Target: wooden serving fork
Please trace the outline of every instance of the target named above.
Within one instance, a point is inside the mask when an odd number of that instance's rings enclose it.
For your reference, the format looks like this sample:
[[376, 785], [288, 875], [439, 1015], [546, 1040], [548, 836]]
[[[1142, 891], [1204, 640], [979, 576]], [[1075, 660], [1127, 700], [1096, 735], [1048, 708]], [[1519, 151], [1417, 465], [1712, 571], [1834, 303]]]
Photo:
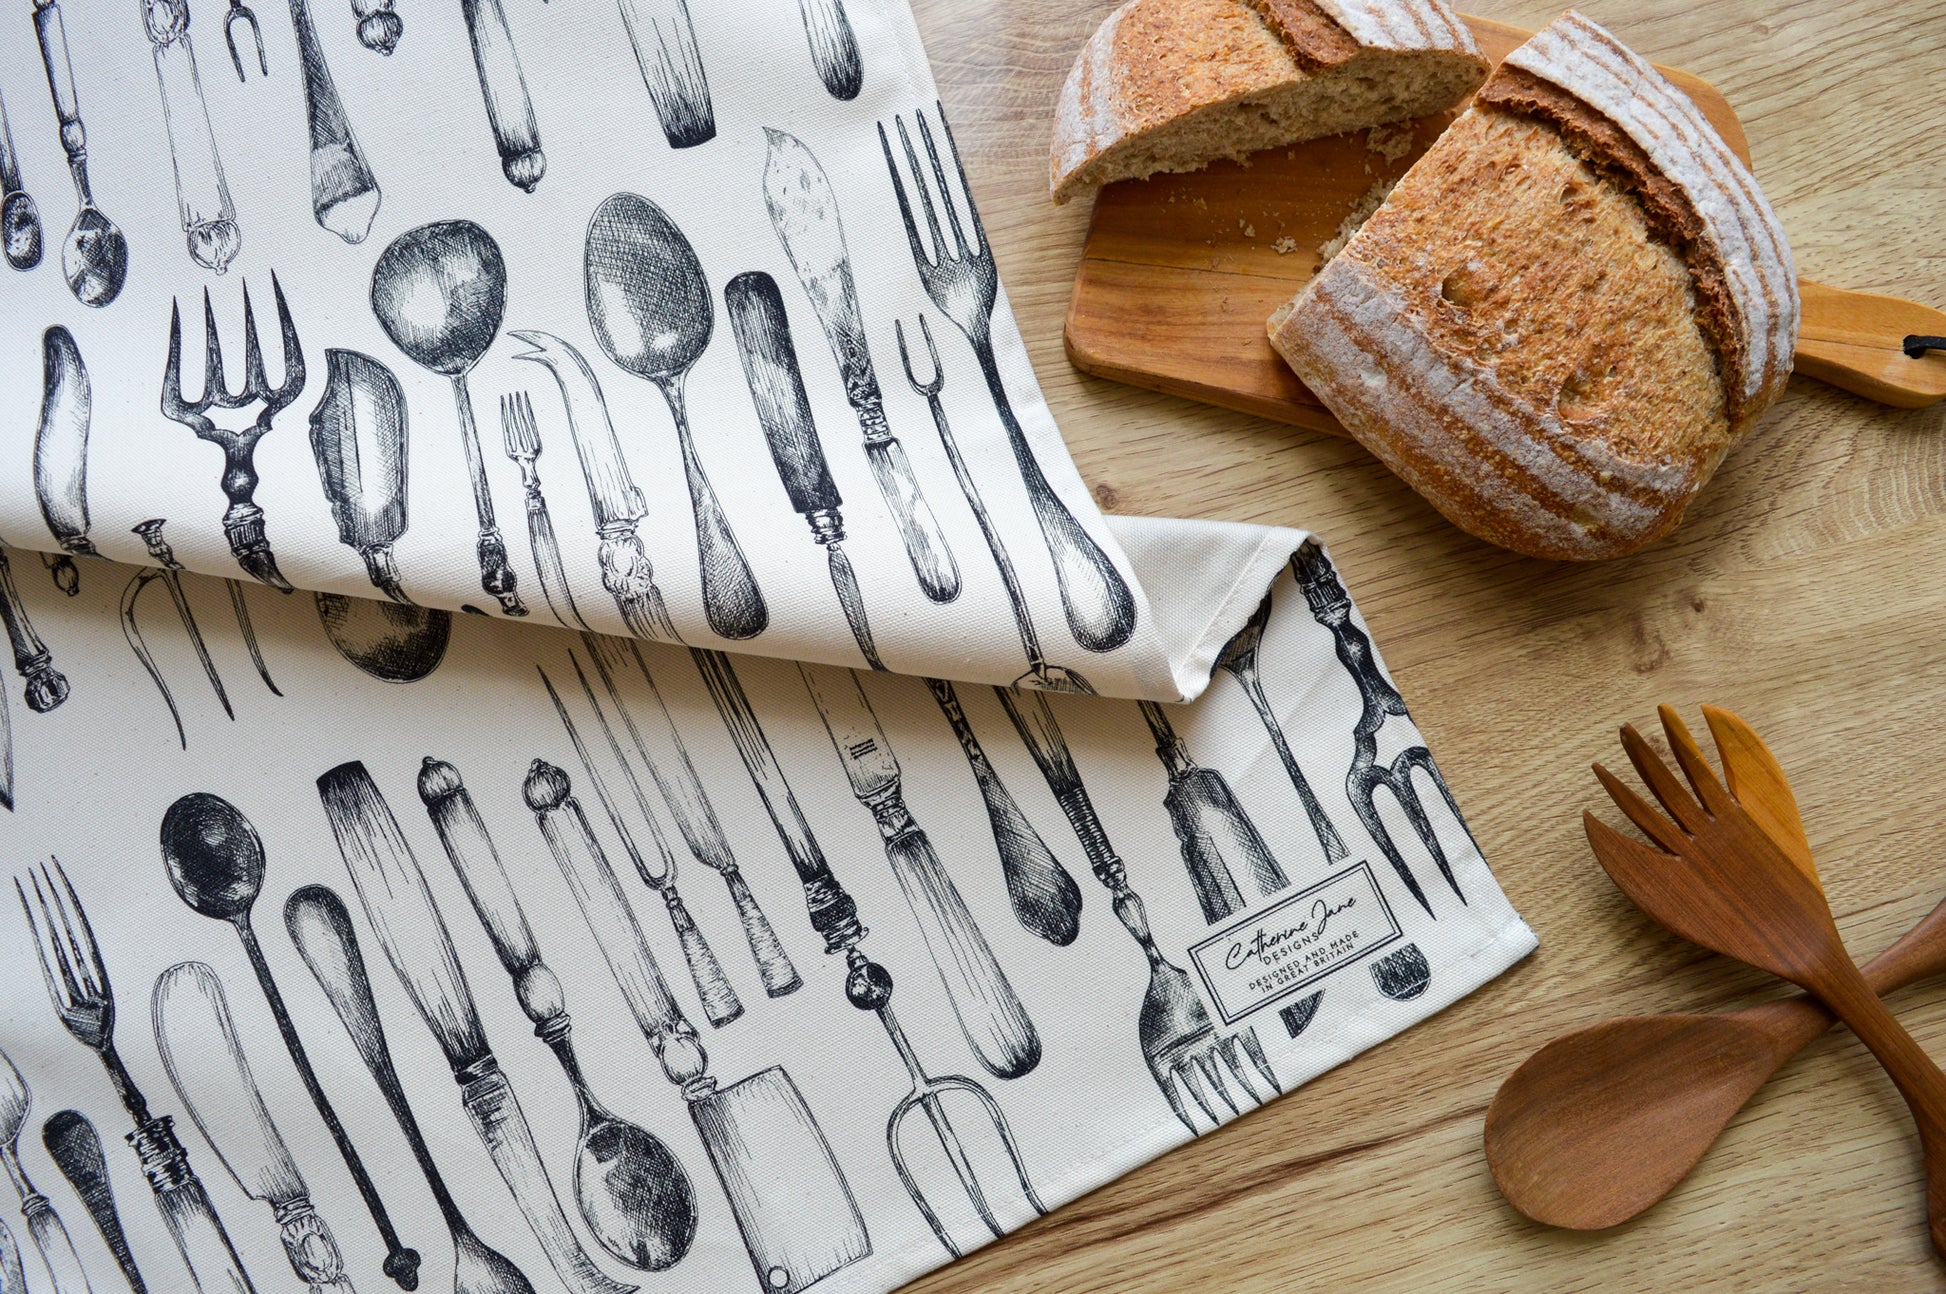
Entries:
[[1770, 809], [1762, 818], [1746, 809], [1716, 777], [1673, 708], [1659, 709], [1665, 732], [1690, 785], [1686, 788], [1630, 725], [1622, 729], [1623, 748], [1666, 812], [1665, 817], [1598, 763], [1594, 769], [1615, 803], [1659, 848], [1633, 841], [1586, 812], [1583, 819], [1591, 845], [1605, 870], [1647, 915], [1694, 942], [1779, 975], [1811, 991], [1854, 1030], [1886, 1068], [1913, 1113], [1925, 1152], [1929, 1225], [1935, 1248], [1946, 1254], [1946, 1076], [1885, 1008], [1844, 948], [1806, 850], [1778, 845], [1765, 827], [1788, 821]]
[[[1549, 1225], [1588, 1230], [1615, 1226], [1639, 1216], [1675, 1187], [1702, 1158], [1738, 1112], [1783, 1065], [1837, 1022], [1814, 998], [1799, 995], [1720, 1014], [1671, 1014], [1622, 1017], [1576, 1030], [1551, 1041], [1506, 1078], [1489, 1109], [1483, 1133], [1488, 1163], [1505, 1198], [1524, 1214]], [[1727, 710], [1703, 707], [1721, 757], [1728, 789], [1778, 846], [1811, 873], [1810, 848], [1789, 782], [1774, 755], [1747, 723]], [[1946, 971], [1946, 905], [1946, 900], [1862, 970], [1868, 983], [1881, 996]]]

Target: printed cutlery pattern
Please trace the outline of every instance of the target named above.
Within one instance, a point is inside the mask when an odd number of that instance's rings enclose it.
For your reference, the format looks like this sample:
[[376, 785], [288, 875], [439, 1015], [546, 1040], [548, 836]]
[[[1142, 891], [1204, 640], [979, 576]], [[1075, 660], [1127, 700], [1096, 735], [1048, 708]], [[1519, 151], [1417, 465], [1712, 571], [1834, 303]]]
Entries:
[[[241, 248], [241, 234], [215, 140], [189, 34], [190, 15], [187, 0], [142, 0], [141, 9], [152, 51], [172, 157], [181, 225], [192, 261], [218, 274], [223, 273]], [[253, 16], [246, 7], [233, 11], [224, 29], [241, 78], [242, 66], [234, 40], [234, 23], [243, 16], [256, 36], [259, 59], [263, 57], [262, 41]]]
[[[998, 271], [942, 114], [888, 115], [868, 97], [846, 113], [872, 168], [841, 174], [821, 125], [795, 135], [751, 121], [685, 0], [618, 0], [651, 107], [672, 149], [745, 148], [733, 186], [705, 194], [615, 192], [585, 218], [577, 312], [551, 319], [513, 225], [484, 203], [472, 219], [411, 225], [378, 254], [323, 244], [357, 273], [364, 339], [326, 303], [296, 291], [306, 339], [326, 346], [308, 442], [325, 506], [302, 517], [278, 494], [279, 531], [301, 527], [308, 575], [333, 559], [386, 600], [316, 593], [316, 609], [331, 643], [369, 677], [396, 683], [425, 679], [445, 659], [453, 618], [414, 603], [399, 568], [436, 590], [426, 518], [443, 525], [458, 498], [459, 459], [478, 526], [474, 554], [484, 589], [507, 616], [525, 615], [518, 582], [535, 579], [554, 621], [585, 632], [544, 693], [562, 724], [520, 734], [566, 764], [535, 759], [519, 791], [593, 944], [556, 946], [553, 876], [534, 873], [532, 841], [488, 819], [517, 812], [509, 779], [468, 787], [453, 764], [427, 757], [416, 790], [515, 1000], [548, 1052], [545, 1077], [566, 1086], [531, 1130], [513, 1093], [528, 1071], [502, 1072], [461, 966], [480, 953], [460, 946], [378, 784], [361, 764], [345, 764], [317, 779], [325, 822], [374, 936], [461, 1088], [463, 1107], [553, 1272], [576, 1294], [629, 1294], [604, 1262], [644, 1272], [691, 1269], [731, 1226], [760, 1290], [800, 1291], [871, 1256], [885, 1214], [957, 1255], [1045, 1211], [1038, 1138], [1017, 1139], [1045, 1056], [1073, 1062], [1051, 1023], [1044, 1039], [1026, 1005], [1057, 1001], [1028, 958], [1085, 957], [1083, 892], [1043, 835], [1047, 801], [1023, 786], [1024, 805], [1000, 779], [1030, 757], [1108, 891], [1111, 911], [1142, 950], [1148, 977], [1125, 955], [1100, 976], [1140, 1015], [1123, 1065], [1165, 1120], [1164, 1102], [1193, 1133], [1280, 1090], [1256, 1028], [1218, 1029], [1192, 980], [1164, 952], [1135, 888], [1198, 930], [1240, 920], [1292, 880], [1216, 769], [1192, 761], [1159, 707], [1142, 709], [1168, 787], [1146, 805], [1104, 802], [1105, 824], [1043, 693], [1095, 691], [1080, 673], [1047, 660], [1131, 642], [1136, 599], [1113, 561], [1043, 473], [1002, 373]], [[229, 802], [204, 793], [182, 796], [163, 820], [163, 853], [177, 894], [197, 913], [235, 926], [279, 1033], [231, 1017], [215, 970], [187, 961], [163, 973], [152, 997], [153, 1040], [182, 1107], [245, 1194], [272, 1207], [292, 1272], [325, 1294], [381, 1269], [403, 1288], [422, 1273], [385, 1211], [397, 1168], [355, 1120], [348, 1132], [312, 1071], [304, 1044], [324, 1018], [284, 1002], [249, 913], [267, 877], [263, 841]], [[692, 648], [699, 680], [680, 659], [589, 629], [614, 622], [573, 592], [597, 576], [636, 639], [703, 644], [763, 635], [772, 622], [763, 587], [783, 588], [781, 508], [769, 472], [822, 549], [837, 609], [865, 665], [881, 670], [882, 635], [948, 611], [1012, 623], [1027, 670], [998, 696], [1020, 739], [984, 744], [952, 683], [925, 681], [946, 723], [904, 682], [802, 666], [784, 677], [815, 749], [774, 748], [728, 656]], [[106, 966], [78, 898], [58, 864], [16, 886], [62, 1024], [100, 1055], [137, 1130], [131, 1138], [183, 1259], [208, 1294], [253, 1288], [165, 1116], [155, 1117], [120, 1066]], [[469, 1226], [434, 1153], [486, 1228], [492, 1175], [462, 1178], [455, 1148], [426, 1140], [387, 1041], [350, 911], [331, 889], [307, 884], [286, 895], [284, 928], [369, 1070], [431, 1192], [452, 1243], [454, 1294], [535, 1294], [514, 1262]], [[248, 287], [235, 338], [221, 337], [206, 288], [202, 397], [185, 395], [180, 307], [172, 309], [163, 414], [224, 450], [222, 532], [243, 571], [286, 592], [256, 498], [258, 445], [306, 387], [306, 355], [282, 283], [272, 276], [281, 379], [272, 386]], [[78, 593], [91, 538], [91, 466], [99, 493], [143, 438], [94, 413], [126, 361], [75, 313], [41, 330], [42, 414], [33, 447], [35, 485], [58, 589]], [[210, 114], [186, 39], [184, 0], [143, 5], [191, 256], [220, 273], [240, 253], [217, 140], [235, 163], [233, 123]], [[289, 0], [309, 129], [312, 214], [347, 245], [374, 227], [381, 198], [304, 0]], [[1404, 808], [1424, 746], [1380, 764], [1377, 727], [1402, 714], [1320, 553], [1299, 558], [1306, 605], [1333, 636], [1364, 701], [1347, 789], [1372, 842], [1425, 899], [1370, 806], [1371, 791], [1389, 785]], [[56, 0], [33, 6], [46, 75], [82, 209], [64, 247], [64, 277], [83, 304], [105, 305], [128, 280], [127, 242], [93, 203], [74, 71], [92, 103], [100, 68], [71, 66]], [[123, 632], [187, 749], [184, 714], [162, 673], [184, 648], [139, 619], [139, 593], [160, 582], [226, 716], [224, 756], [267, 726], [240, 719], [215, 663], [231, 642], [226, 624], [206, 642], [161, 519], [134, 528], [154, 564], [134, 574], [122, 594]], [[533, 193], [546, 165], [536, 125], [556, 87], [527, 79], [498, 0], [466, 0], [461, 13], [504, 175]], [[769, 1006], [802, 987], [794, 957], [818, 948], [842, 961], [843, 996], [876, 1019], [893, 1053], [838, 1079], [894, 1102], [882, 1130], [834, 1097], [825, 1057], [780, 1042], [765, 1020], [857, 1018], [828, 996]], [[73, 1110], [48, 1119], [42, 1137], [136, 1294], [146, 1287], [120, 1226], [98, 1136]], [[616, 1041], [606, 1005], [565, 968], [612, 971], [623, 1004], [688, 1113], [696, 1134], [603, 1070]], [[800, 0], [800, 21], [816, 81], [840, 104], [858, 100], [866, 84], [854, 3]], [[375, 1227], [345, 1228], [344, 1253], [311, 1209], [299, 1159], [313, 1108], [331, 1136]], [[1267, 604], [1224, 651], [1274, 742], [1329, 866], [1349, 850], [1318, 795], [1310, 791], [1256, 676]], [[858, 880], [883, 928], [874, 952], [902, 971], [896, 1016], [892, 972], [866, 951], [864, 916], [825, 856], [812, 827], [868, 842], [875, 831], [905, 904]], [[68, 695], [0, 554], [0, 605], [31, 710], [46, 711]], [[0, 114], [0, 221], [11, 265], [39, 260], [40, 224]], [[410, 406], [430, 382], [451, 384], [460, 444], [411, 443]], [[1433, 965], [1415, 943], [1370, 964], [1371, 985], [1388, 1000], [1424, 993]], [[58, 1222], [27, 1208], [28, 1237], [64, 1291], [89, 1289]], [[971, 409], [956, 394], [965, 354], [940, 356], [925, 299], [962, 332], [987, 384]], [[952, 732], [980, 800], [952, 762], [956, 792], [936, 784], [911, 734]], [[352, 0], [358, 39], [388, 54], [404, 30], [389, 0]], [[269, 73], [249, 6], [233, 1], [222, 22], [243, 79], [250, 42]], [[506, 464], [480, 447], [471, 384], [499, 401]], [[656, 388], [675, 430], [673, 444], [602, 360]], [[562, 413], [522, 389], [507, 359], [539, 364], [556, 380]], [[1187, 878], [1164, 845], [1124, 861], [1110, 844], [1175, 826]], [[782, 851], [758, 846], [734, 813], [755, 789]], [[529, 521], [526, 553], [510, 553], [494, 517], [517, 496]], [[276, 695], [239, 586], [229, 583], [239, 638]], [[609, 860], [625, 857], [670, 917], [667, 929], [635, 914], [644, 897]], [[909, 390], [880, 388], [872, 347], [896, 345]], [[787, 779], [849, 789], [807, 815]], [[848, 407], [862, 437], [863, 457], [822, 439]], [[0, 801], [13, 809], [12, 743], [0, 705]], [[303, 449], [271, 439], [263, 462], [278, 486]], [[903, 445], [894, 430], [924, 404], [938, 436]], [[700, 1009], [722, 1062], [747, 1076], [723, 1081], [690, 1021]], [[286, 1055], [303, 1081], [297, 1116], [277, 1101]], [[1279, 1012], [1294, 1039], [1318, 1010], [1316, 992]], [[995, 842], [947, 830], [955, 810], [980, 812]], [[666, 982], [652, 939], [682, 951], [689, 976]], [[181, 298], [182, 264], [137, 263]], [[223, 375], [223, 340], [242, 344], [243, 387]], [[804, 349], [809, 305], [832, 357]], [[236, 947], [213, 940], [185, 953], [218, 962]], [[679, 461], [688, 508], [664, 505]], [[1115, 718], [1123, 744], [1137, 744], [1133, 706]], [[866, 1171], [908, 1193], [856, 1190]], [[716, 339], [713, 296], [720, 291], [730, 343]], [[964, 1045], [991, 1080], [943, 1053]], [[726, 731], [689, 732], [713, 707]], [[225, 412], [255, 420], [241, 431], [216, 427]], [[122, 157], [104, 155], [100, 173], [121, 181]], [[719, 224], [736, 227], [744, 247], [727, 252]], [[1437, 836], [1421, 837], [1451, 882]], [[769, 465], [749, 472], [760, 434]]]
[[151, 1010], [157, 1044], [166, 1072], [192, 1118], [246, 1196], [269, 1204], [293, 1272], [316, 1294], [353, 1294], [335, 1238], [312, 1204], [310, 1193], [264, 1103], [246, 1058], [219, 979], [208, 965], [187, 961], [169, 969], [155, 982]]
[[[701, 1042], [674, 999], [566, 771], [537, 759], [522, 794], [643, 1032], [685, 1101], [763, 1289], [803, 1289], [872, 1252], [859, 1202], [802, 1090], [777, 1066], [725, 1086], [709, 1076]], [[1006, 1111], [984, 1083], [929, 1067], [892, 1008], [893, 978], [860, 948], [867, 932], [857, 905], [832, 871], [729, 658], [692, 648], [704, 695], [716, 708], [803, 886], [812, 928], [846, 965], [845, 997], [878, 1017], [910, 1085], [887, 1119], [884, 1144], [895, 1175], [941, 1246], [957, 1256], [978, 1241], [1045, 1210]], [[576, 1101], [574, 1201], [603, 1252], [637, 1270], [662, 1271], [682, 1263], [709, 1217], [677, 1148], [597, 1102], [572, 1046], [562, 983], [547, 966], [483, 815], [452, 765], [428, 757], [417, 783], [433, 827], [537, 1035], [554, 1052]], [[348, 764], [319, 778], [327, 816], [382, 944], [460, 1079], [477, 1128], [557, 1270], [573, 1289], [626, 1293], [591, 1263], [562, 1216], [545, 1166], [475, 1017], [463, 970], [404, 835], [363, 767]], [[1019, 1078], [1037, 1067], [1043, 1045], [986, 935], [908, 808], [901, 770], [859, 674], [800, 665], [798, 672], [854, 795], [871, 815], [940, 985], [918, 996], [951, 1007], [974, 1054], [996, 1078]], [[995, 690], [1151, 967], [1137, 1038], [1160, 1092], [1191, 1131], [1247, 1109], [1281, 1090], [1255, 1027], [1217, 1031], [1186, 974], [1163, 958], [1043, 694]], [[173, 1084], [245, 1194], [273, 1204], [292, 1269], [319, 1294], [347, 1294], [350, 1268], [308, 1207], [302, 1176], [262, 1106], [247, 1050], [212, 971], [192, 962], [168, 970], [155, 986], [156, 1041]], [[706, 1012], [728, 982], [683, 902], [643, 864], [622, 807], [629, 798], [664, 855], [659, 815], [635, 766], [644, 765], [694, 853], [714, 856], [715, 818], [639, 647], [585, 633], [596, 671], [568, 653], [582, 696], [628, 786], [620, 799], [545, 672], [543, 686], [614, 834], [667, 907]], [[1214, 926], [1289, 888], [1289, 879], [1219, 773], [1194, 763], [1166, 711], [1138, 703], [1168, 778], [1164, 804], [1205, 919]], [[266, 871], [261, 840], [226, 801], [197, 793], [172, 806], [161, 831], [170, 880], [195, 911], [236, 925], [302, 1078], [314, 1080], [248, 920]], [[294, 943], [341, 1016], [411, 1142], [421, 1142], [375, 1014], [349, 914], [330, 892], [312, 885], [290, 896], [284, 915]], [[1004, 869], [1023, 869], [1022, 926], [1057, 947], [1082, 910], [1071, 880], [996, 779], [1010, 811], [992, 822], [1025, 832], [1040, 848], [1001, 854]], [[529, 1294], [525, 1277], [471, 1232], [422, 1143], [413, 1146], [455, 1241], [455, 1294]], [[62, 873], [45, 872], [30, 910], [65, 932], [41, 941], [64, 977], [90, 936], [71, 932], [80, 904]], [[1411, 942], [1368, 967], [1383, 997], [1407, 1002], [1426, 993], [1433, 967]], [[950, 683], [929, 688], [977, 772], [988, 761]], [[772, 946], [796, 986], [783, 946], [753, 900], [739, 912], [761, 968]], [[654, 756], [622, 694], [618, 671], [650, 687]], [[86, 1151], [69, 1127], [63, 1172], [91, 1182]], [[1316, 992], [1280, 1012], [1294, 1038], [1318, 1011]], [[927, 1178], [939, 1156], [964, 1200], [952, 1205]], [[83, 1191], [107, 1236], [113, 1205]], [[226, 1261], [194, 1234], [206, 1264]], [[381, 1219], [380, 1232], [394, 1256], [404, 1252]], [[920, 1149], [921, 1123], [935, 1148]]]
[[418, 776], [418, 790], [439, 837], [504, 967], [513, 979], [517, 997], [536, 1034], [553, 1051], [575, 1093], [581, 1119], [575, 1166], [575, 1194], [583, 1218], [602, 1247], [618, 1260], [642, 1270], [659, 1271], [674, 1265], [688, 1252], [698, 1221], [690, 1179], [667, 1145], [648, 1131], [616, 1117], [595, 1100], [575, 1054], [562, 984], [545, 963], [481, 815], [455, 766], [427, 757]]

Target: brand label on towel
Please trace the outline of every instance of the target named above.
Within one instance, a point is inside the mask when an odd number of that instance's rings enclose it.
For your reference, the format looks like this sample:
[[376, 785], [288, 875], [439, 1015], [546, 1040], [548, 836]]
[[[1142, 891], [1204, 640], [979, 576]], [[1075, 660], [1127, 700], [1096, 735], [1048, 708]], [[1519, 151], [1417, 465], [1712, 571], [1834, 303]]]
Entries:
[[1369, 863], [1361, 862], [1239, 921], [1188, 950], [1202, 984], [1226, 1025], [1293, 995], [1333, 973], [1400, 940], [1403, 931], [1379, 889]]

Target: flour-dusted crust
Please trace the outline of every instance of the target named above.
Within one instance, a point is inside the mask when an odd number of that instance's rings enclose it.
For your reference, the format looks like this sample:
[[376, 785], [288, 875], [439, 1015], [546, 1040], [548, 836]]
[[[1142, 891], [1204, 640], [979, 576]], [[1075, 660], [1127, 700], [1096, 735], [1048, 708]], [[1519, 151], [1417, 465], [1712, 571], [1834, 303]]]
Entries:
[[1464, 530], [1519, 552], [1556, 559], [1602, 559], [1636, 550], [1673, 530], [1696, 493], [1785, 384], [1797, 323], [1796, 282], [1782, 232], [1748, 175], [1684, 95], [1582, 18], [1572, 14], [1522, 48], [1562, 49], [1555, 28], [1567, 27], [1569, 46], [1608, 70], [1593, 95], [1625, 94], [1614, 118], [1575, 91], [1598, 78], [1565, 72], [1566, 57], [1510, 58], [1345, 248], [1267, 325], [1275, 347], [1348, 430]]
[[1419, 3], [1400, 3], [1396, 0], [1310, 0], [1364, 47], [1405, 51], [1447, 49], [1479, 55], [1479, 49], [1467, 27], [1448, 6], [1435, 0]]
[[1112, 180], [1167, 171], [1194, 170], [1212, 161], [1311, 138], [1418, 116], [1450, 107], [1478, 87], [1489, 66], [1465, 26], [1442, 0], [1129, 0], [1102, 22], [1075, 61], [1059, 97], [1050, 162], [1051, 187], [1057, 202]]
[[1617, 125], [1683, 195], [1700, 218], [1699, 237], [1707, 242], [1726, 279], [1737, 328], [1731, 390], [1738, 402], [1762, 411], [1780, 394], [1791, 370], [1799, 320], [1796, 271], [1783, 229], [1752, 175], [1688, 97], [1611, 34], [1576, 11], [1570, 11], [1507, 57], [1507, 65], [1556, 85]]

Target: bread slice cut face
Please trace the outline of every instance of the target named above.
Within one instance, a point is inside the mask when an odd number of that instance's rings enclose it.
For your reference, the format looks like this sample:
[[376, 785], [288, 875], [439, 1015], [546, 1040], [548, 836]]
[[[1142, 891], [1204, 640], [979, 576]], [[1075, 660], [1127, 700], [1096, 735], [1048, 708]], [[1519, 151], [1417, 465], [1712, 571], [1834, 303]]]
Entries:
[[1079, 54], [1060, 95], [1051, 154], [1051, 188], [1057, 204], [1116, 180], [1200, 169], [1211, 161], [1450, 109], [1479, 87], [1490, 67], [1466, 26], [1442, 0], [1129, 0], [1105, 20]]
[[1748, 171], [1687, 97], [1602, 28], [1572, 11], [1514, 52], [1339, 254], [1267, 324], [1274, 347], [1348, 430], [1462, 529], [1506, 548], [1547, 559], [1601, 559], [1633, 552], [1674, 530], [1696, 493], [1782, 390], [1790, 370], [1800, 311], [1793, 262], [1780, 224]]

